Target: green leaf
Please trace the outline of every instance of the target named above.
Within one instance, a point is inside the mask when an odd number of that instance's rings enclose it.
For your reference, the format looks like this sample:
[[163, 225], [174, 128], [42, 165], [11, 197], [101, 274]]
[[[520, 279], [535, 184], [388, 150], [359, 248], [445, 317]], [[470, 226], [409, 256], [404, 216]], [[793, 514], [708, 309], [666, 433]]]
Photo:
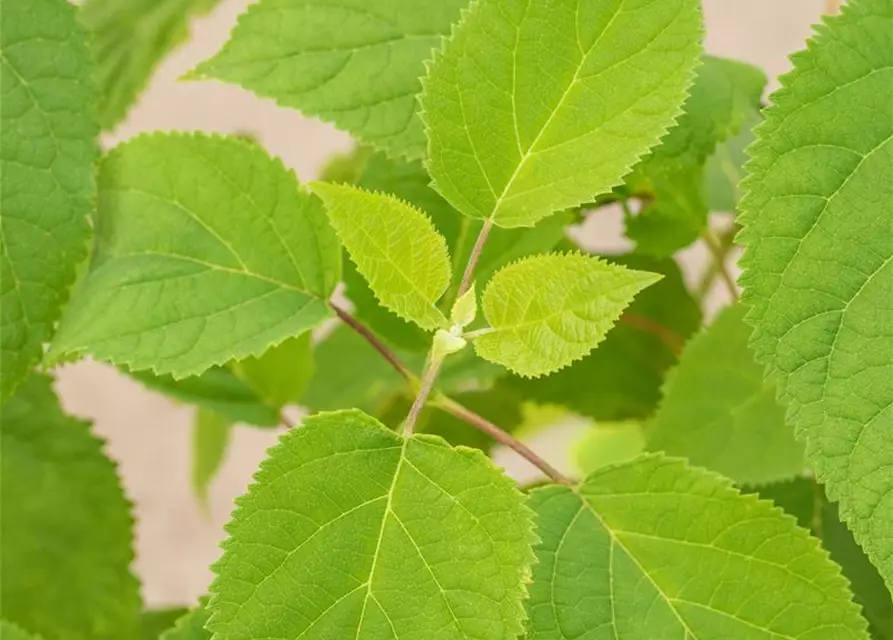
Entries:
[[504, 268], [491, 279], [482, 297], [483, 313], [493, 330], [474, 340], [475, 350], [482, 358], [502, 365], [523, 376], [538, 376], [560, 369], [585, 356], [603, 340], [605, 335], [637, 293], [660, 279], [659, 275], [631, 270], [580, 254], [550, 254], [526, 259]]
[[180, 608], [171, 608], [167, 609], [162, 609], [143, 611], [140, 617], [140, 640], [159, 640], [159, 636], [168, 629], [182, 616], [187, 613], [186, 609]]
[[329, 121], [363, 141], [394, 153], [420, 157], [424, 154], [424, 132], [417, 116], [416, 95], [421, 88], [420, 78], [424, 73], [423, 63], [442, 40], [469, 0], [417, 0], [409, 4], [398, 0], [386, 0], [370, 6], [367, 0], [346, 0], [337, 3], [302, 0], [260, 0], [243, 13], [226, 46], [212, 58], [198, 65], [190, 75], [190, 79], [216, 79], [240, 85], [261, 96], [273, 98], [281, 105], [300, 109], [303, 113]]
[[313, 183], [314, 192], [325, 202], [331, 222], [359, 271], [366, 279], [380, 302], [401, 317], [429, 330], [447, 326], [447, 320], [435, 304], [450, 283], [450, 260], [445, 241], [425, 214], [416, 208], [389, 195], [368, 192], [351, 186]]
[[225, 416], [234, 422], [241, 422], [264, 427], [273, 427], [279, 424], [278, 410], [263, 401], [254, 390], [227, 368], [223, 367], [213, 367], [200, 375], [188, 377], [178, 380], [169, 375], [155, 375], [150, 372], [126, 372], [151, 390], [157, 391], [179, 402], [196, 405], [204, 409]]
[[655, 0], [646, 4], [631, 0], [567, 2], [563, 0], [482, 0], [473, 4], [429, 70], [421, 100], [428, 138], [428, 166], [438, 191], [462, 213], [506, 227], [530, 226], [553, 212], [580, 205], [615, 186], [643, 154], [657, 142], [678, 115], [700, 53], [701, 17], [697, 0]]
[[704, 167], [719, 143], [736, 134], [752, 114], [757, 112], [767, 79], [761, 70], [740, 62], [705, 55], [679, 121], [653, 153], [639, 164], [627, 179], [627, 186], [632, 192], [648, 194], [652, 201], [638, 215], [627, 219], [627, 235], [636, 242], [638, 250], [656, 256], [669, 255], [693, 242], [707, 225], [708, 206], [704, 190]]
[[32, 635], [24, 631], [17, 626], [3, 620], [0, 620], [0, 636], [5, 640], [40, 640], [39, 636]]
[[893, 585], [893, 365], [893, 234], [888, 223], [893, 215], [893, 37], [893, 4], [888, 0], [852, 0], [840, 16], [828, 18], [804, 51], [793, 56], [794, 71], [785, 76], [751, 148], [741, 216], [745, 299], [752, 309], [746, 320], [755, 327], [751, 343], [758, 362], [765, 364], [800, 438], [805, 440], [807, 455], [832, 500], [839, 501], [842, 516], [889, 585]]
[[173, 628], [162, 634], [159, 640], [211, 640], [211, 633], [205, 629], [205, 625], [208, 621], [210, 614], [207, 609], [207, 598], [202, 598], [198, 607], [190, 611], [183, 616], [179, 618]]
[[320, 202], [300, 188], [291, 172], [256, 145], [236, 139], [202, 135], [157, 134], [137, 138], [116, 148], [103, 161], [100, 174], [98, 245], [90, 272], [72, 300], [50, 352], [51, 361], [69, 352], [87, 352], [97, 359], [179, 378], [200, 373], [214, 365], [263, 353], [270, 347], [311, 328], [330, 315], [326, 301], [340, 277], [340, 253]]
[[209, 487], [225, 459], [231, 436], [232, 428], [231, 422], [221, 415], [202, 409], [197, 409], [192, 432], [192, 485], [199, 500], [203, 505], [207, 505]]
[[102, 443], [90, 433], [90, 424], [64, 415], [52, 390], [50, 377], [34, 375], [4, 404], [0, 418], [0, 476], [2, 483], [0, 534], [0, 599], [3, 617], [47, 637], [75, 640], [118, 640], [136, 636], [140, 608], [139, 586], [129, 569], [133, 557], [131, 508], [121, 489], [114, 464], [102, 453]]
[[832, 559], [840, 565], [851, 586], [856, 602], [862, 606], [862, 613], [868, 622], [872, 638], [879, 640], [893, 640], [893, 599], [877, 570], [869, 561], [847, 528], [839, 519], [837, 506], [827, 500], [821, 488], [813, 479], [801, 477], [790, 481], [763, 486], [757, 492], [763, 499], [770, 499], [787, 512], [796, 517], [800, 526], [811, 529], [814, 535], [822, 538], [823, 545], [830, 553]]
[[248, 358], [232, 365], [232, 370], [269, 405], [278, 409], [285, 405], [298, 402], [314, 373], [312, 353], [312, 335], [308, 332], [295, 337], [290, 338], [278, 345], [269, 349], [260, 356]]
[[650, 455], [593, 473], [576, 489], [554, 485], [531, 491], [530, 504], [536, 513], [540, 538], [528, 604], [530, 640], [600, 637], [621, 639], [798, 638], [868, 639], [865, 627], [840, 571], [807, 533], [769, 503], [737, 492], [725, 478], [658, 455]]
[[687, 344], [677, 368], [669, 375], [663, 391], [664, 398], [654, 419], [648, 427], [648, 449], [654, 451], [662, 450], [671, 455], [686, 457], [693, 464], [713, 469], [740, 483], [762, 484], [800, 475], [805, 467], [803, 446], [795, 440], [793, 428], [785, 422], [785, 410], [776, 400], [776, 386], [763, 380], [763, 368], [756, 363], [748, 346], [750, 330], [744, 323], [745, 306], [738, 304], [725, 309], [709, 328]]
[[0, 399], [10, 394], [42, 355], [42, 343], [49, 339], [76, 272], [76, 266], [87, 256], [88, 222], [96, 192], [94, 163], [98, 156], [97, 136], [100, 129], [93, 116], [94, 93], [85, 33], [76, 20], [76, 9], [64, 0], [3, 0], [0, 30], [0, 96], [3, 111], [0, 115], [0, 295], [3, 304], [0, 310]]
[[362, 146], [357, 146], [350, 152], [331, 156], [319, 172], [319, 180], [326, 182], [357, 184], [373, 154], [373, 148]]
[[303, 428], [286, 433], [267, 458], [228, 526], [229, 535], [212, 590], [210, 627], [216, 640], [239, 638], [420, 638], [504, 640], [522, 632], [524, 585], [531, 563], [532, 521], [519, 491], [477, 450], [451, 448], [439, 438], [422, 434], [403, 439], [363, 413], [354, 410], [314, 416], [305, 420]]
[[99, 118], [103, 129], [112, 129], [119, 123], [144, 89], [159, 62], [189, 37], [189, 22], [192, 17], [210, 11], [220, 0], [89, 0], [83, 4], [80, 16], [90, 32], [93, 57], [96, 62], [96, 75], [99, 86]]
[[745, 148], [755, 140], [754, 128], [764, 120], [759, 111], [755, 111], [744, 123], [739, 133], [718, 145], [714, 153], [708, 160], [704, 170], [704, 189], [708, 209], [712, 212], [724, 212], [731, 213], [736, 211], [741, 194], [740, 184], [745, 175], [744, 168], [746, 157]]
[[678, 266], [670, 259], [658, 260], [640, 255], [606, 256], [607, 261], [634, 269], [660, 273], [663, 278], [637, 295], [618, 322], [607, 334], [604, 341], [590, 354], [569, 367], [546, 377], [531, 379], [511, 377], [504, 382], [529, 399], [540, 403], [562, 405], [573, 411], [599, 421], [643, 420], [651, 416], [658, 404], [665, 372], [677, 362], [677, 355], [685, 342], [700, 326], [701, 316], [699, 305], [687, 290]]
[[602, 423], [594, 424], [574, 446], [574, 455], [576, 466], [584, 475], [610, 465], [625, 462], [635, 457], [645, 450], [645, 439], [641, 425], [633, 420], [628, 422]]

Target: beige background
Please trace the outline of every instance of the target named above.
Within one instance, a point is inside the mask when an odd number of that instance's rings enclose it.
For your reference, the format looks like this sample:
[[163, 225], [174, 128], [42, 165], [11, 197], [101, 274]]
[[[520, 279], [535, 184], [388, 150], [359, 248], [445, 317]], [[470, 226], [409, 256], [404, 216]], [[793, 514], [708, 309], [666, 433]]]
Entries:
[[[208, 567], [218, 555], [218, 545], [235, 496], [243, 493], [266, 448], [275, 441], [275, 432], [238, 428], [227, 462], [211, 491], [209, 512], [205, 513], [198, 506], [189, 487], [189, 463], [191, 410], [150, 392], [106, 366], [85, 362], [60, 369], [57, 384], [67, 410], [95, 421], [97, 432], [108, 439], [109, 454], [119, 462], [127, 494], [136, 506], [137, 532], [135, 570], [143, 581], [143, 595], [148, 606], [191, 603], [206, 590], [211, 574]], [[213, 14], [193, 24], [193, 40], [170, 57], [159, 70], [125, 123], [105, 140], [110, 146], [145, 130], [198, 129], [226, 132], [252, 131], [267, 149], [293, 167], [301, 179], [311, 179], [329, 154], [350, 149], [350, 139], [332, 127], [275, 106], [233, 86], [211, 83], [177, 83], [177, 77], [221, 47], [247, 0], [226, 0]], [[825, 0], [704, 0], [708, 52], [758, 64], [773, 78], [789, 69], [788, 54], [800, 48], [825, 6]], [[592, 245], [607, 248], [624, 247], [617, 216], [595, 216], [582, 232]], [[563, 462], [560, 448], [553, 445], [560, 435], [533, 444], [560, 466]], [[702, 250], [694, 247], [682, 257], [685, 269], [696, 274], [705, 258]], [[515, 476], [527, 476], [531, 470], [508, 454], [499, 458]], [[714, 305], [723, 303], [723, 291], [716, 291]]]

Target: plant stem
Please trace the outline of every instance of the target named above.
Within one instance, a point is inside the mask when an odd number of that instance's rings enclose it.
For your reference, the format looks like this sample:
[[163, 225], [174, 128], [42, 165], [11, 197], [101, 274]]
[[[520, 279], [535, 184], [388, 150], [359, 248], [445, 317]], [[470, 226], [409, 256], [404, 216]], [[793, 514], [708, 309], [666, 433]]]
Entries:
[[438, 395], [434, 401], [435, 405], [455, 417], [466, 422], [480, 431], [488, 435], [498, 442], [512, 449], [535, 466], [555, 482], [562, 484], [571, 485], [570, 481], [558, 471], [525, 445], [495, 425], [444, 395]]
[[470, 288], [476, 266], [478, 262], [484, 246], [491, 230], [493, 226], [493, 220], [489, 219], [484, 222], [477, 238], [462, 277], [456, 297], [458, 299]]
[[429, 358], [418, 392], [405, 421], [403, 426], [404, 436], [410, 436], [418, 419], [433, 388], [443, 363], [443, 356], [438, 357]]
[[287, 417], [282, 410], [279, 414], [279, 420], [285, 427], [290, 429], [295, 426], [294, 422]]
[[417, 383], [417, 378], [381, 340], [369, 329], [345, 310], [329, 300], [329, 306], [341, 320], [360, 335], [406, 380], [411, 383]]
[[728, 253], [728, 249], [723, 247], [723, 243], [719, 239], [709, 228], [702, 233], [702, 238], [710, 251], [716, 271], [723, 281], [733, 300], [738, 300], [739, 296], [737, 285], [726, 265], [726, 257]]

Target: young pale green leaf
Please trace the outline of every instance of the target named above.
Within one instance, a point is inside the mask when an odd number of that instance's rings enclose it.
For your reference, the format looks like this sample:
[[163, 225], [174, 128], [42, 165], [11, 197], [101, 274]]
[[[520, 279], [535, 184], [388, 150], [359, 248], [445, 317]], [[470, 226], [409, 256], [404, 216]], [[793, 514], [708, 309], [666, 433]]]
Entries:
[[258, 638], [456, 639], [505, 640], [522, 632], [524, 585], [533, 559], [529, 544], [535, 539], [530, 513], [517, 489], [477, 450], [451, 448], [439, 438], [423, 434], [404, 439], [365, 414], [353, 410], [319, 415], [306, 419], [302, 428], [288, 432], [263, 464], [250, 491], [238, 501], [212, 589], [209, 627], [215, 639]]
[[663, 390], [664, 398], [648, 430], [648, 449], [688, 458], [691, 463], [718, 471], [739, 483], [762, 484], [796, 476], [805, 468], [803, 446], [795, 439], [793, 428], [785, 422], [785, 409], [777, 402], [775, 385], [763, 380], [763, 368], [756, 363], [748, 346], [750, 331], [743, 319], [747, 307], [737, 304], [724, 310], [709, 328], [687, 344], [677, 368], [669, 376]]
[[544, 404], [559, 405], [596, 420], [612, 422], [632, 419], [642, 421], [651, 416], [657, 407], [666, 371], [675, 364], [685, 342], [701, 326], [700, 306], [687, 289], [680, 270], [673, 260], [659, 260], [635, 254], [623, 256], [607, 256], [610, 262], [634, 269], [659, 273], [663, 278], [637, 295], [618, 322], [608, 333], [598, 348], [578, 362], [552, 375], [534, 379], [509, 377], [504, 382], [530, 400]]
[[469, 0], [386, 0], [369, 5], [368, 0], [319, 1], [301, 0], [262, 0], [252, 5], [241, 17], [226, 46], [212, 58], [200, 64], [190, 75], [191, 79], [216, 79], [240, 85], [261, 96], [273, 98], [280, 104], [329, 121], [358, 138], [395, 154], [422, 157], [426, 139], [418, 116], [416, 94], [421, 90], [420, 78], [424, 73], [423, 63], [442, 40]]
[[678, 115], [700, 54], [701, 16], [697, 0], [655, 0], [644, 4], [635, 0], [580, 0], [482, 0], [473, 4], [429, 70], [421, 100], [428, 138], [428, 166], [439, 192], [462, 213], [506, 227], [530, 226], [553, 212], [579, 205], [619, 184], [634, 163], [656, 143]]
[[800, 438], [805, 439], [807, 455], [832, 500], [840, 501], [841, 515], [888, 583], [893, 586], [893, 314], [893, 286], [893, 170], [893, 3], [889, 0], [851, 0], [839, 16], [828, 18], [804, 51], [793, 56], [794, 70], [782, 80], [782, 88], [772, 96], [765, 123], [757, 128], [757, 141], [751, 146], [741, 210], [745, 301], [752, 307], [746, 320], [755, 327], [751, 343], [758, 361], [766, 366]]
[[77, 640], [118, 640], [136, 636], [140, 609], [139, 585], [128, 569], [133, 558], [131, 509], [120, 487], [114, 464], [102, 452], [102, 443], [90, 433], [90, 424], [64, 415], [51, 387], [51, 378], [33, 374], [3, 406], [0, 416], [0, 479], [2, 483], [0, 533], [0, 598], [4, 618], [47, 637]]
[[278, 409], [285, 405], [298, 402], [314, 373], [312, 353], [312, 336], [309, 331], [294, 338], [290, 338], [278, 345], [269, 349], [258, 357], [251, 357], [231, 365], [232, 370], [269, 405]]
[[171, 628], [177, 620], [186, 614], [187, 610], [183, 608], [167, 608], [163, 609], [154, 609], [143, 611], [140, 616], [139, 621], [139, 625], [140, 631], [139, 636], [140, 640], [158, 640], [162, 633]]
[[213, 367], [200, 375], [188, 377], [178, 380], [169, 375], [156, 375], [146, 371], [127, 373], [151, 390], [159, 392], [179, 402], [195, 405], [226, 417], [235, 422], [242, 422], [261, 427], [273, 427], [279, 425], [279, 417], [276, 408], [268, 404], [246, 383], [226, 367]]
[[641, 162], [627, 178], [627, 186], [632, 192], [646, 194], [653, 200], [637, 215], [627, 219], [627, 235], [636, 242], [638, 251], [658, 256], [667, 256], [696, 240], [707, 224], [709, 208], [704, 189], [705, 164], [719, 143], [734, 135], [759, 108], [766, 81], [764, 73], [756, 67], [732, 60], [705, 55], [679, 121], [648, 158]]
[[574, 446], [574, 457], [577, 468], [582, 472], [584, 476], [609, 465], [624, 462], [634, 458], [645, 450], [645, 438], [641, 424], [634, 421], [594, 424]]
[[64, 0], [3, 0], [0, 34], [0, 176], [0, 295], [2, 302], [0, 309], [0, 398], [7, 396], [26, 376], [29, 369], [42, 357], [42, 343], [48, 340], [75, 276], [76, 266], [87, 256], [87, 242], [90, 232], [87, 220], [95, 197], [94, 163], [98, 156], [98, 125], [93, 117], [95, 97], [91, 80], [92, 69], [84, 31], [76, 19], [76, 9]]
[[211, 633], [204, 628], [209, 618], [210, 614], [207, 609], [207, 598], [202, 598], [198, 607], [190, 611], [178, 619], [172, 628], [163, 633], [158, 640], [211, 640]]
[[450, 284], [450, 259], [444, 238], [438, 233], [430, 219], [420, 210], [390, 195], [368, 192], [352, 186], [314, 183], [313, 190], [325, 202], [331, 222], [355, 264], [381, 303], [399, 316], [429, 331], [447, 326], [447, 320], [435, 304]]
[[529, 503], [536, 513], [540, 538], [528, 605], [530, 640], [563, 640], [584, 637], [601, 638], [686, 640], [716, 638], [807, 638], [868, 640], [865, 624], [852, 600], [846, 581], [815, 540], [769, 503], [740, 493], [723, 477], [687, 466], [684, 461], [649, 455], [593, 473], [576, 488], [553, 486], [532, 490]]
[[220, 0], [89, 0], [83, 4], [80, 17], [90, 31], [93, 56], [96, 63], [95, 73], [99, 86], [99, 118], [103, 129], [112, 129], [121, 121], [147, 84], [158, 63], [169, 53], [188, 38], [190, 18], [210, 11]]
[[181, 377], [198, 374], [216, 364], [261, 354], [272, 345], [308, 330], [330, 315], [326, 301], [340, 277], [340, 251], [320, 201], [300, 188], [291, 172], [256, 145], [236, 139], [202, 135], [157, 134], [137, 138], [114, 149], [103, 161], [100, 174], [98, 244], [89, 274], [71, 301], [49, 355], [50, 360], [85, 351], [97, 359]]
[[4, 620], [0, 620], [0, 637], [4, 640], [41, 640], [40, 637], [26, 632], [17, 626]]
[[197, 497], [203, 505], [207, 505], [209, 487], [225, 459], [232, 432], [232, 423], [227, 419], [219, 414], [198, 408], [195, 417], [192, 434], [192, 485]]
[[477, 314], [477, 306], [476, 288], [475, 283], [472, 283], [469, 289], [457, 299], [452, 308], [451, 313], [450, 321], [454, 326], [465, 327], [473, 323]]
[[551, 254], [529, 258], [510, 265], [497, 273], [488, 284], [482, 298], [483, 312], [492, 330], [474, 340], [475, 351], [483, 358], [501, 365], [523, 376], [538, 376], [558, 370], [585, 356], [603, 340], [605, 335], [637, 293], [660, 279], [661, 275], [631, 270], [580, 254]]

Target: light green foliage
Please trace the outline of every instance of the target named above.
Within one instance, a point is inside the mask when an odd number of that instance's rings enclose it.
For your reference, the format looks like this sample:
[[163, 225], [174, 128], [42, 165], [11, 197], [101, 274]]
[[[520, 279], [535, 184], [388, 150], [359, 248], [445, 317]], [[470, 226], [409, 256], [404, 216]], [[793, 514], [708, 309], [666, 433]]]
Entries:
[[234, 422], [242, 422], [257, 426], [268, 427], [275, 426], [279, 423], [278, 414], [274, 407], [265, 403], [255, 391], [229, 369], [224, 367], [213, 367], [200, 375], [177, 380], [169, 375], [155, 375], [150, 372], [127, 372], [133, 377], [150, 389], [164, 394], [177, 401], [194, 405], [227, 417]]
[[862, 606], [863, 615], [869, 623], [871, 637], [876, 640], [893, 640], [893, 600], [876, 568], [871, 564], [847, 528], [839, 519], [837, 506], [826, 499], [821, 487], [816, 484], [813, 479], [801, 477], [793, 480], [769, 485], [759, 488], [760, 497], [772, 500], [778, 506], [797, 518], [799, 525], [812, 531], [813, 535], [821, 538], [823, 545], [830, 553], [832, 559], [840, 565], [851, 586], [856, 602]]
[[202, 504], [207, 505], [209, 485], [217, 474], [225, 458], [231, 437], [232, 425], [228, 419], [216, 413], [198, 408], [195, 416], [192, 435], [192, 484], [196, 494]]
[[679, 112], [700, 53], [701, 17], [697, 0], [656, 0], [646, 3], [635, 0], [583, 0], [574, 3], [563, 0], [481, 0], [473, 5], [429, 70], [421, 100], [429, 142], [428, 166], [439, 192], [462, 213], [506, 227], [528, 226], [554, 212], [579, 205], [619, 184], [632, 165], [659, 140]]
[[536, 402], [560, 405], [598, 421], [641, 420], [650, 417], [657, 406], [665, 372], [675, 363], [684, 343], [700, 326], [701, 314], [698, 304], [687, 290], [678, 267], [672, 260], [658, 260], [639, 255], [607, 256], [608, 261], [634, 269], [659, 273], [663, 278], [637, 295], [618, 322], [594, 351], [569, 367], [546, 377], [531, 379], [511, 377], [505, 383], [517, 390], [525, 397]]
[[95, 75], [99, 85], [99, 119], [103, 129], [112, 129], [121, 121], [147, 84], [161, 59], [188, 38], [190, 18], [211, 10], [220, 0], [89, 0], [83, 4], [80, 16], [90, 32], [93, 57], [96, 63]]
[[693, 464], [715, 470], [740, 483], [763, 484], [799, 475], [805, 467], [802, 445], [795, 440], [793, 428], [785, 422], [785, 410], [776, 400], [776, 389], [772, 383], [763, 380], [763, 368], [755, 362], [748, 346], [750, 328], [742, 321], [747, 308], [739, 304], [725, 309], [709, 328], [687, 344], [677, 368], [670, 373], [663, 391], [664, 398], [656, 415], [648, 428], [648, 449], [655, 451], [663, 450], [671, 455], [684, 456]]
[[579, 441], [574, 444], [574, 459], [577, 469], [581, 471], [584, 476], [596, 470], [609, 465], [628, 461], [645, 450], [645, 439], [642, 427], [638, 422], [632, 421], [593, 424]]
[[0, 246], [0, 362], [0, 398], [7, 396], [41, 357], [41, 344], [48, 340], [75, 276], [76, 265], [87, 256], [88, 219], [96, 192], [93, 163], [98, 156], [97, 137], [99, 129], [91, 110], [94, 97], [85, 31], [76, 22], [76, 10], [64, 0], [2, 0], [0, 32]]
[[304, 421], [304, 427], [286, 434], [264, 463], [234, 515], [212, 590], [210, 627], [216, 639], [278, 637], [313, 639], [334, 638], [507, 639], [522, 631], [524, 585], [532, 560], [533, 523], [518, 491], [478, 450], [451, 448], [439, 438], [422, 434], [404, 439], [357, 410], [317, 415]]
[[175, 621], [188, 612], [184, 609], [180, 608], [170, 608], [168, 609], [157, 609], [145, 611], [140, 615], [140, 640], [159, 640], [159, 636], [165, 631], [174, 625]]
[[176, 621], [174, 627], [162, 634], [159, 640], [211, 640], [211, 633], [204, 628], [210, 615], [207, 609], [207, 598], [202, 598], [198, 607], [185, 614]]
[[888, 0], [852, 0], [840, 16], [828, 19], [804, 52], [794, 55], [794, 71], [785, 77], [751, 148], [741, 216], [745, 299], [753, 308], [746, 320], [755, 327], [752, 342], [757, 360], [766, 366], [789, 410], [788, 418], [807, 445], [807, 455], [832, 499], [840, 502], [842, 516], [889, 585], [893, 585], [893, 325], [893, 224], [893, 3]]
[[653, 200], [637, 215], [627, 220], [627, 235], [636, 242], [639, 251], [658, 256], [669, 255], [694, 241], [706, 226], [708, 210], [704, 189], [704, 167], [719, 143], [736, 134], [750, 117], [757, 111], [767, 78], [759, 69], [737, 61], [705, 56], [679, 121], [653, 153], [640, 164], [627, 179], [628, 188], [633, 192], [646, 195]]
[[416, 95], [420, 90], [425, 61], [442, 40], [468, 0], [416, 0], [410, 4], [400, 0], [386, 0], [372, 4], [365, 0], [262, 0], [252, 5], [241, 17], [228, 42], [216, 56], [200, 64], [191, 74], [191, 79], [212, 78], [238, 84], [261, 96], [273, 98], [281, 105], [297, 108], [307, 115], [321, 117], [362, 140], [394, 153], [420, 157], [424, 154], [424, 133], [417, 115]]
[[450, 322], [454, 325], [461, 327], [465, 327], [469, 325], [474, 321], [477, 314], [477, 306], [476, 287], [473, 282], [469, 289], [457, 299], [452, 308], [451, 313]]
[[530, 505], [536, 512], [540, 538], [528, 604], [530, 640], [553, 640], [586, 637], [624, 640], [661, 638], [667, 640], [765, 638], [867, 639], [865, 624], [850, 599], [846, 582], [815, 540], [769, 503], [739, 493], [722, 477], [658, 455], [649, 455], [593, 473], [576, 490], [554, 485], [531, 491]]
[[605, 262], [597, 258], [574, 253], [537, 256], [512, 264], [498, 272], [489, 282], [482, 298], [483, 313], [493, 330], [474, 341], [475, 351], [484, 359], [500, 364], [523, 376], [538, 376], [558, 370], [585, 356], [603, 340], [605, 335], [637, 293], [660, 279], [660, 275], [631, 270]]
[[269, 405], [278, 409], [285, 405], [298, 402], [314, 373], [312, 353], [312, 335], [308, 332], [295, 337], [290, 338], [276, 346], [269, 349], [260, 356], [248, 358], [232, 365], [232, 370]]
[[381, 303], [399, 316], [429, 330], [445, 327], [448, 321], [435, 305], [450, 283], [450, 260], [445, 241], [425, 213], [392, 196], [364, 191], [353, 186], [314, 183], [313, 190], [325, 202], [331, 222], [355, 264]]
[[321, 202], [301, 189], [290, 172], [256, 145], [231, 138], [200, 135], [160, 134], [139, 137], [114, 149], [103, 161], [100, 174], [98, 245], [90, 272], [70, 303], [49, 357], [86, 351], [97, 359], [181, 377], [198, 374], [214, 365], [263, 353], [272, 345], [306, 331], [330, 315], [326, 301], [340, 277], [340, 258], [336, 237], [327, 222]]
[[708, 158], [704, 171], [704, 188], [707, 207], [712, 212], [725, 212], [729, 213], [737, 211], [738, 202], [741, 196], [741, 182], [745, 176], [744, 167], [746, 160], [745, 148], [755, 139], [754, 129], [763, 119], [759, 112], [755, 112], [746, 120], [738, 133], [717, 146], [713, 155]]
[[2, 620], [0, 620], [0, 637], [4, 640], [39, 640], [41, 639], [37, 636], [27, 633], [17, 626]]
[[136, 636], [140, 605], [137, 580], [130, 574], [132, 525], [130, 507], [121, 490], [113, 463], [102, 453], [102, 443], [90, 433], [90, 424], [64, 415], [46, 376], [32, 375], [4, 405], [0, 417], [0, 481], [2, 485], [0, 531], [0, 616], [51, 639], [82, 640], [116, 640]]

